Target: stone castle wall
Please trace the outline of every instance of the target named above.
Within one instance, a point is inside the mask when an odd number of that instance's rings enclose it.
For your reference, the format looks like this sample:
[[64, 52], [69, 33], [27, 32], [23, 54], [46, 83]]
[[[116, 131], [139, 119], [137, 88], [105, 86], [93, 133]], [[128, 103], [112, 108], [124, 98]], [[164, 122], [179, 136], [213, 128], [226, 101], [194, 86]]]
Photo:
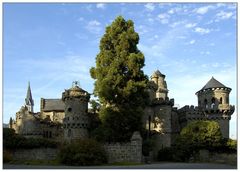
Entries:
[[13, 152], [13, 159], [16, 160], [53, 160], [57, 158], [58, 149], [48, 148], [35, 148], [33, 149], [18, 149]]
[[[184, 106], [183, 108], [179, 109], [179, 113], [180, 121], [181, 128], [185, 127], [189, 122], [196, 120], [211, 120], [215, 121], [219, 124], [222, 135], [225, 138], [229, 138], [229, 124], [230, 116], [226, 115], [226, 116], [222, 113], [217, 110], [210, 110], [200, 111], [198, 107], [190, 106]], [[181, 121], [181, 119], [185, 119], [185, 121]]]
[[121, 162], [133, 162], [140, 163], [142, 160], [142, 139], [139, 133], [140, 132], [135, 132], [132, 137], [130, 142], [126, 143], [121, 143], [106, 144], [105, 143], [104, 148], [107, 154], [108, 159], [108, 163]]

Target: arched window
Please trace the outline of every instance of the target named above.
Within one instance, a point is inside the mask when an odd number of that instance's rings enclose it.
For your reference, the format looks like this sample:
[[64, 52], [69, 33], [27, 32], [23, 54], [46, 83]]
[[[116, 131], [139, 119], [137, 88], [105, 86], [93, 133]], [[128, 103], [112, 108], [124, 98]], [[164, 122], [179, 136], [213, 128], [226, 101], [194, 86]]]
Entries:
[[212, 103], [216, 104], [215, 103], [215, 98], [214, 97], [211, 99]]
[[212, 104], [211, 102], [211, 109], [213, 109], [215, 104], [215, 100], [214, 96], [211, 100]]
[[221, 96], [219, 103], [220, 104], [222, 104], [222, 98]]

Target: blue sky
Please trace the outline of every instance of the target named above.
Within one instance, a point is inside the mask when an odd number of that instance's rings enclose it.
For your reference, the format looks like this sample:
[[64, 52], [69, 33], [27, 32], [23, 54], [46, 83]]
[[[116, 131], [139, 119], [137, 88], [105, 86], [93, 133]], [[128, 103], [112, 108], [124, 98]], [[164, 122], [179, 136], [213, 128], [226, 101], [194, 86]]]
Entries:
[[[12, 4], [4, 3], [3, 8], [3, 112], [3, 122], [8, 123], [10, 116], [14, 117], [16, 113], [24, 103], [28, 81], [30, 81], [35, 104], [34, 111], [39, 111], [41, 97], [46, 98], [61, 98], [62, 91], [71, 87], [73, 81], [79, 81], [82, 88], [92, 93], [94, 80], [90, 78], [89, 70], [95, 63], [95, 58], [99, 51], [99, 41], [105, 31], [105, 27], [110, 24], [118, 15], [122, 15], [126, 20], [134, 20], [135, 30], [139, 33], [140, 39], [138, 47], [145, 56], [145, 63], [144, 72], [149, 76], [158, 69], [165, 74], [170, 98], [174, 98], [176, 106], [181, 107], [185, 105], [197, 105], [197, 98], [195, 93], [203, 87], [213, 76], [225, 85], [232, 88], [230, 96], [230, 103], [236, 106], [236, 63], [237, 59], [236, 48], [236, 4], [230, 3], [101, 3], [76, 3], [72, 4], [64, 3], [39, 4], [24, 3]], [[236, 139], [236, 111], [230, 121], [230, 136]]]

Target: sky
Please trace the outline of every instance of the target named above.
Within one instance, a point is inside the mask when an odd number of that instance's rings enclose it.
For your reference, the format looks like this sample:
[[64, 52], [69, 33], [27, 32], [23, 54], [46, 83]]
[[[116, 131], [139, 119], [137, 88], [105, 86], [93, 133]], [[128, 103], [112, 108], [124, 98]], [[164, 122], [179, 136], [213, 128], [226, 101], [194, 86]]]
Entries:
[[[90, 93], [93, 93], [94, 81], [90, 76], [89, 69], [95, 65], [95, 59], [99, 51], [99, 42], [105, 31], [106, 26], [110, 25], [117, 16], [121, 15], [127, 20], [132, 20], [136, 31], [139, 35], [140, 39], [138, 47], [145, 57], [144, 73], [150, 76], [157, 69], [166, 76], [166, 80], [169, 91], [168, 97], [175, 99], [175, 106], [180, 108], [186, 105], [197, 105], [197, 98], [195, 94], [213, 77], [228, 87], [232, 88], [229, 103], [236, 106], [237, 92], [236, 88], [237, 54], [237, 22], [236, 17], [237, 5], [233, 3], [3, 3], [3, 10], [3, 122], [8, 124], [10, 116], [15, 118], [15, 114], [24, 104], [28, 83], [30, 81], [33, 98], [35, 103], [34, 112], [40, 111], [40, 98], [61, 98], [62, 92], [71, 87], [73, 81], [79, 81], [82, 88]], [[230, 122], [230, 137], [235, 139], [237, 134], [237, 120], [235, 111]]]

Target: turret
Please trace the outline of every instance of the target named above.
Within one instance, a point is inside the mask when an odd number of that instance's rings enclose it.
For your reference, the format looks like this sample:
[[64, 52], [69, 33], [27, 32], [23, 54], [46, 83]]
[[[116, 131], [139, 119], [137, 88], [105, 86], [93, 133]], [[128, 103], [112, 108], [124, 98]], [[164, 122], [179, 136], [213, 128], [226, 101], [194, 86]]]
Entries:
[[158, 70], [156, 71], [152, 74], [151, 79], [157, 86], [158, 87], [156, 93], [156, 97], [157, 99], [161, 99], [166, 100], [167, 98], [168, 91], [167, 86], [165, 79], [165, 75], [163, 74]]
[[25, 100], [25, 105], [27, 108], [29, 112], [33, 112], [34, 102], [32, 98], [32, 95], [30, 86], [30, 82], [28, 82], [28, 86], [27, 93]]
[[[220, 112], [222, 111], [234, 111], [234, 107], [229, 104], [229, 95], [231, 91], [231, 88], [227, 87], [218, 81], [213, 77], [212, 77], [202, 89], [195, 93], [198, 97], [198, 107], [203, 110], [219, 110]], [[232, 114], [234, 112], [230, 113]]]
[[65, 90], [62, 94], [62, 100], [64, 101], [65, 105], [65, 118], [63, 119], [64, 135], [65, 140], [71, 141], [72, 140], [76, 139], [87, 138], [88, 136], [88, 128], [89, 124], [88, 113], [88, 103], [90, 96], [90, 94], [84, 90], [80, 88], [77, 82], [74, 82], [73, 87], [67, 90]]
[[229, 138], [229, 121], [235, 109], [235, 107], [229, 104], [229, 95], [231, 91], [231, 88], [227, 87], [218, 81], [213, 77], [212, 77], [202, 89], [195, 93], [198, 97], [198, 103], [199, 109], [207, 119], [214, 120], [218, 122], [221, 130], [222, 136], [225, 138]]

